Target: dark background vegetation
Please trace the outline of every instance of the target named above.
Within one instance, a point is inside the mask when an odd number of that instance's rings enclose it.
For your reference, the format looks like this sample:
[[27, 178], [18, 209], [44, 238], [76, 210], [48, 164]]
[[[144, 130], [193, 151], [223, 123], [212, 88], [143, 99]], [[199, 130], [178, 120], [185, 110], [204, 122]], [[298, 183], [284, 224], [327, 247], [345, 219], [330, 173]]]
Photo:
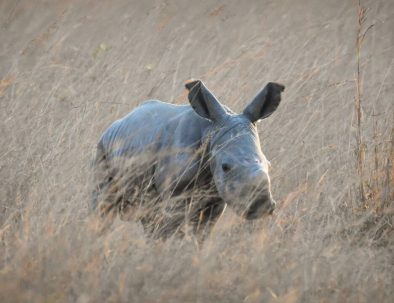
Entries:
[[[0, 6], [0, 302], [353, 302], [391, 302], [394, 295], [393, 169], [394, 107], [394, 2], [389, 0], [363, 1], [367, 19], [359, 25], [361, 15], [358, 1], [285, 0], [281, 1], [9, 1], [3, 0]], [[192, 236], [163, 242], [147, 239], [138, 223], [117, 221], [106, 234], [97, 234], [87, 215], [91, 173], [90, 165], [99, 136], [112, 121], [123, 116], [145, 99], [153, 98], [178, 104], [187, 102], [183, 84], [190, 78], [201, 78], [221, 101], [237, 111], [241, 110], [268, 81], [277, 81], [287, 86], [282, 103], [276, 113], [259, 124], [262, 148], [273, 167], [271, 174], [274, 196], [278, 202], [278, 208], [272, 217], [256, 222], [243, 222], [228, 207], [202, 249], [197, 246]], [[361, 40], [369, 25], [373, 25], [357, 48], [357, 35]]]

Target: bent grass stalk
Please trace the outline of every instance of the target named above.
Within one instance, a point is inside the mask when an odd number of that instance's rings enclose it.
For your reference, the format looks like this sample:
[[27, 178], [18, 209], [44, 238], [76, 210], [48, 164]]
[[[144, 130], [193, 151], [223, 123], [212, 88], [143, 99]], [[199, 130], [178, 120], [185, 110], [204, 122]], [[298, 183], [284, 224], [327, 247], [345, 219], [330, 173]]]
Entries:
[[361, 0], [358, 0], [358, 21], [356, 43], [357, 64], [356, 73], [356, 77], [355, 81], [356, 85], [356, 94], [354, 98], [354, 105], [356, 117], [356, 154], [357, 160], [356, 164], [359, 181], [359, 196], [363, 207], [367, 207], [366, 202], [366, 195], [364, 183], [365, 181], [365, 174], [364, 170], [365, 164], [365, 157], [366, 147], [365, 143], [363, 139], [362, 128], [362, 100], [363, 96], [362, 87], [362, 76], [363, 78], [361, 67], [361, 55], [362, 47], [365, 37], [367, 33], [373, 26], [373, 24], [364, 30], [364, 26], [367, 19], [367, 9], [361, 4]]

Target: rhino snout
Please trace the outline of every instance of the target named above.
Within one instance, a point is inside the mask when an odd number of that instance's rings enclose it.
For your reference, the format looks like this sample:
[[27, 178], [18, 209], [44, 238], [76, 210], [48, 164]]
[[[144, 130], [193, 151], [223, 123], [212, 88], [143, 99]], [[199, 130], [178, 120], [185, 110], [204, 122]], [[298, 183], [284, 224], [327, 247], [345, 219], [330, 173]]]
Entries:
[[263, 197], [259, 199], [254, 201], [249, 207], [246, 211], [244, 217], [249, 220], [257, 219], [261, 217], [266, 214], [267, 214], [271, 215], [275, 209], [276, 207], [276, 202], [270, 197]]

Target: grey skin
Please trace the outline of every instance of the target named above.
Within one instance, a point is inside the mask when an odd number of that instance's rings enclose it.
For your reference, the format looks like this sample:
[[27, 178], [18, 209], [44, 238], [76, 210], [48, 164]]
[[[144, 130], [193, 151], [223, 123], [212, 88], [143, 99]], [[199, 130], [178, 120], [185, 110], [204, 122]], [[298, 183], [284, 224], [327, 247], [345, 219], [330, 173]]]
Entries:
[[[199, 79], [186, 84], [190, 105], [175, 105], [154, 100], [146, 101], [123, 118], [114, 122], [103, 134], [98, 144], [95, 165], [95, 188], [91, 205], [91, 209], [100, 209], [101, 216], [105, 216], [121, 204], [121, 200], [128, 200], [132, 193], [126, 188], [132, 188], [136, 179], [133, 173], [132, 159], [144, 157], [145, 161], [135, 161], [143, 164], [143, 174], [137, 180], [149, 180], [148, 186], [158, 193], [162, 200], [179, 195], [195, 186], [207, 190], [206, 199], [200, 199], [187, 218], [183, 215], [177, 219], [169, 221], [161, 231], [160, 236], [167, 236], [173, 233], [188, 219], [194, 223], [195, 231], [203, 226], [209, 233], [209, 229], [220, 215], [226, 204], [238, 214], [248, 219], [256, 219], [273, 212], [276, 204], [272, 197], [268, 172], [269, 163], [262, 152], [255, 122], [270, 116], [277, 109], [285, 86], [275, 83], [268, 83], [254, 98], [241, 114], [236, 114], [221, 104]], [[151, 223], [146, 217], [139, 217], [143, 223]], [[181, 203], [185, 208], [189, 206], [190, 200]], [[125, 187], [121, 195], [119, 187]]]

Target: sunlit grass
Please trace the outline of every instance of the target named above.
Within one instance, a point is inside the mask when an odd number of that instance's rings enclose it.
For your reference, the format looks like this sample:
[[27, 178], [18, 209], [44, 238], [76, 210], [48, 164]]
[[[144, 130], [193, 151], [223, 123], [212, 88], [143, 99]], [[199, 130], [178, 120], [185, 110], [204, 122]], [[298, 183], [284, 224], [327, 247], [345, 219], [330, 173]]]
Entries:
[[[0, 6], [5, 26], [3, 65], [0, 83], [0, 121], [1, 138], [0, 153], [1, 198], [0, 227], [0, 302], [391, 302], [393, 295], [393, 215], [394, 149], [392, 61], [389, 57], [392, 7], [388, 2], [376, 1], [367, 15], [376, 24], [365, 39], [361, 59], [363, 100], [363, 139], [366, 145], [363, 182], [366, 200], [361, 204], [358, 193], [359, 181], [356, 169], [354, 99], [356, 58], [357, 8], [353, 3], [321, 4], [323, 8], [293, 3], [279, 4], [250, 3], [250, 7], [229, 2], [223, 5], [202, 2], [186, 6], [151, 2], [83, 5], [75, 3], [32, 7], [27, 3], [4, 2]], [[253, 222], [244, 221], [227, 208], [202, 246], [187, 225], [181, 226], [184, 237], [173, 236], [165, 241], [148, 237], [138, 221], [125, 222], [116, 217], [112, 225], [102, 232], [96, 219], [89, 216], [88, 205], [92, 189], [92, 162], [99, 136], [111, 122], [127, 113], [145, 99], [155, 98], [176, 103], [187, 102], [182, 83], [191, 77], [202, 78], [221, 100], [235, 110], [240, 110], [267, 81], [285, 82], [286, 91], [278, 111], [259, 126], [263, 150], [272, 164], [273, 194], [279, 206], [272, 216]], [[137, 201], [152, 201], [151, 193], [141, 186], [135, 192]], [[191, 193], [196, 204], [206, 193], [198, 188]], [[138, 208], [136, 218], [150, 210]], [[185, 24], [184, 16], [191, 18]]]

